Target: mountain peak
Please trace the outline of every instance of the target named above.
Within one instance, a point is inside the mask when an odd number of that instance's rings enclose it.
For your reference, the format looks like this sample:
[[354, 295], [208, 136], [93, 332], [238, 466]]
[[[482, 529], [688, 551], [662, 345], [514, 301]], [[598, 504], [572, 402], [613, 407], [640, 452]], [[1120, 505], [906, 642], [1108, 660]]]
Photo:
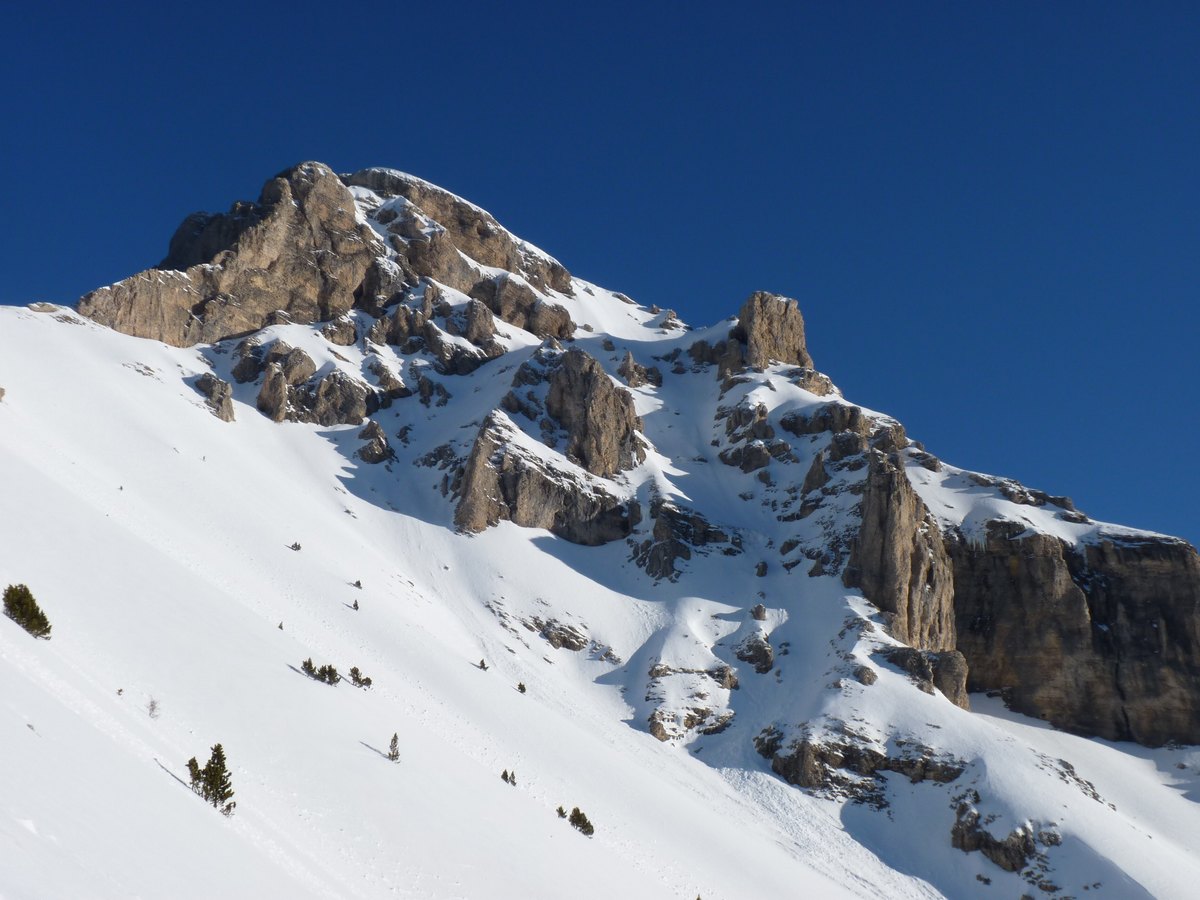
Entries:
[[[347, 885], [365, 870], [364, 896], [381, 896], [430, 858], [463, 874], [467, 887], [413, 876], [421, 895], [559, 896], [569, 875], [601, 854], [612, 885], [635, 897], [661, 891], [668, 852], [673, 893], [752, 897], [810, 893], [961, 897], [993, 881], [1010, 894], [1145, 882], [1162, 895], [1200, 877], [1200, 866], [1174, 853], [1179, 821], [1200, 822], [1144, 760], [1174, 774], [1195, 763], [1173, 743], [1200, 740], [1200, 557], [1183, 541], [1092, 520], [1068, 498], [949, 465], [910, 437], [899, 421], [847, 399], [813, 363], [798, 302], [761, 290], [746, 298], [736, 318], [693, 330], [674, 313], [584, 281], [470, 202], [409, 174], [379, 167], [342, 175], [309, 161], [269, 179], [257, 200], [186, 218], [160, 265], [82, 298], [78, 315], [50, 306], [2, 311], [0, 416], [20, 425], [0, 433], [2, 490], [23, 514], [5, 536], [12, 581], [29, 584], [55, 625], [51, 651], [10, 651], [0, 631], [0, 663], [59, 717], [83, 716], [107, 754], [121, 734], [123, 784], [145, 784], [164, 810], [177, 799], [153, 779], [196, 752], [195, 735], [220, 737], [239, 785], [237, 814], [258, 829], [238, 852], [273, 869], [276, 846], [298, 848], [287, 867], [330, 873], [320, 885]], [[110, 707], [135, 682], [170, 710], [166, 736]], [[559, 851], [554, 808], [584, 804], [597, 826], [587, 847]], [[517, 846], [559, 876], [491, 889]], [[381, 739], [400, 734], [407, 781], [370, 769]], [[360, 692], [304, 677], [313, 662], [354, 666]], [[374, 836], [397, 827], [417, 854], [376, 853]], [[72, 567], [37, 536], [71, 528]], [[443, 848], [422, 826], [465, 828], [471, 840]], [[732, 873], [710, 849], [718, 844], [748, 865]], [[1062, 732], [1160, 747], [1129, 751]], [[206, 694], [215, 671], [237, 688]], [[163, 894], [160, 883], [140, 882], [130, 893]], [[44, 354], [75, 363], [46, 371]]]

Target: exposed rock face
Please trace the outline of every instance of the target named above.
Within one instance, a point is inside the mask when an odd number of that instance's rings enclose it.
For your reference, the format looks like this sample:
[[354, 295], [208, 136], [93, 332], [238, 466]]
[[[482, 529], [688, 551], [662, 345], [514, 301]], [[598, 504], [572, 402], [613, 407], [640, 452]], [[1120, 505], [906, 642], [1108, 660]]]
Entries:
[[377, 403], [370, 402], [375, 399], [363, 383], [335, 369], [319, 381], [311, 403], [307, 404], [311, 417], [305, 419], [327, 427], [337, 424], [360, 424], [364, 418], [377, 408]]
[[741, 642], [735, 649], [735, 655], [738, 659], [751, 665], [758, 674], [765, 674], [770, 672], [774, 666], [774, 651], [766, 635], [760, 631], [751, 635]]
[[267, 182], [257, 204], [238, 203], [226, 214], [197, 213], [187, 218], [172, 239], [168, 255], [158, 267], [93, 292], [80, 299], [79, 312], [126, 334], [160, 340], [178, 347], [217, 340], [263, 328], [279, 310], [296, 322], [317, 322], [342, 316], [355, 304], [355, 293], [382, 247], [368, 227], [357, 223], [353, 198], [335, 174], [324, 165], [310, 162], [298, 165]]
[[565, 648], [574, 652], [580, 652], [589, 646], [588, 637], [575, 627], [552, 618], [548, 620], [535, 617], [529, 622], [525, 623], [526, 627], [535, 631], [555, 649]]
[[698, 512], [661, 499], [655, 499], [651, 505], [651, 516], [654, 522], [651, 538], [643, 541], [634, 547], [633, 559], [653, 578], [665, 578], [674, 581], [680, 574], [677, 562], [691, 559], [693, 551], [707, 552], [708, 545], [718, 545], [722, 553], [732, 556], [741, 553], [741, 541], [738, 536], [713, 526]]
[[316, 366], [313, 360], [301, 349], [292, 347], [281, 341], [277, 341], [267, 350], [263, 360], [265, 365], [277, 364], [280, 368], [288, 385], [292, 386], [302, 384], [311, 378], [316, 372]]
[[357, 329], [352, 319], [348, 317], [343, 317], [330, 322], [322, 328], [321, 334], [331, 343], [342, 346], [351, 346], [357, 341]]
[[378, 422], [370, 421], [358, 435], [359, 439], [367, 442], [356, 452], [360, 459], [370, 464], [377, 464], [391, 459], [394, 455], [383, 429]]
[[[716, 364], [721, 377], [745, 367], [761, 369], [776, 363], [792, 364], [811, 371], [813, 361], [806, 348], [803, 319], [795, 300], [764, 292], [755, 292], [742, 305], [736, 325], [730, 330], [729, 338], [712, 345], [701, 339], [688, 348], [688, 354], [696, 364]], [[809, 380], [819, 395], [836, 391], [827, 377], [814, 373]]]
[[[316, 371], [310, 359], [300, 351], [289, 348], [283, 357], [267, 364], [266, 373], [256, 401], [258, 410], [276, 422], [289, 421], [316, 423], [327, 427], [339, 424], [358, 424], [379, 407], [379, 399], [368, 386], [338, 370], [331, 371], [313, 385], [309, 379], [313, 373], [308, 371], [310, 365]], [[303, 372], [308, 372], [304, 379], [298, 378]], [[289, 378], [289, 361], [293, 367]]]
[[[205, 397], [207, 405], [218, 418], [226, 422], [234, 421], [234, 413], [232, 403], [232, 389], [230, 384], [209, 373], [204, 373], [197, 380], [195, 384], [196, 389]], [[3, 390], [0, 388], [0, 400], [3, 396]]]
[[1028, 532], [1018, 523], [991, 522], [982, 546], [954, 540], [948, 543], [954, 566], [959, 647], [970, 665], [970, 690], [1002, 690], [1011, 709], [1041, 717], [1066, 730], [1153, 745], [1173, 741], [1200, 742], [1200, 586], [1200, 559], [1187, 543], [1171, 538], [1113, 539], [1075, 549], [1050, 536]]
[[1005, 871], [1018, 872], [1025, 868], [1029, 860], [1037, 851], [1032, 832], [1025, 828], [1015, 829], [1000, 840], [995, 837], [981, 825], [979, 812], [966, 803], [959, 803], [956, 812], [956, 819], [951, 831], [951, 846], [964, 852], [982, 851], [983, 855]]
[[387, 407], [395, 400], [411, 396], [413, 392], [407, 387], [402, 378], [391, 370], [382, 360], [375, 358], [370, 361], [367, 366], [368, 370], [375, 376], [380, 394], [380, 407]]
[[540, 297], [522, 280], [508, 273], [502, 273], [491, 278], [482, 280], [467, 290], [471, 297], [480, 301], [497, 316], [506, 322], [542, 338], [568, 339], [572, 337], [576, 327], [566, 309], [558, 304], [549, 302]]
[[963, 655], [957, 651], [922, 651], [907, 647], [898, 647], [884, 654], [887, 660], [905, 671], [917, 686], [928, 694], [936, 688], [953, 703], [963, 709], [970, 709], [967, 687], [968, 669]]
[[961, 761], [937, 755], [931, 748], [915, 746], [903, 754], [889, 755], [861, 743], [851, 736], [844, 740], [799, 739], [783, 749], [781, 735], [775, 729], [768, 729], [755, 738], [755, 747], [762, 756], [771, 760], [772, 770], [790, 784], [808, 788], [824, 795], [847, 797], [853, 800], [879, 806], [886, 806], [880, 782], [883, 772], [895, 772], [905, 775], [914, 783], [927, 780], [942, 783], [954, 781], [963, 773], [964, 765]]
[[[425, 283], [422, 303], [418, 306], [397, 305], [390, 315], [379, 318], [368, 332], [368, 339], [379, 344], [386, 343], [400, 347], [402, 353], [416, 353], [426, 349], [434, 359], [434, 367], [439, 374], [458, 375], [468, 374], [485, 363], [504, 354], [504, 348], [495, 338], [495, 326], [491, 312], [480, 302], [472, 299], [463, 310], [456, 312], [445, 302], [436, 302], [439, 293], [433, 283]], [[467, 346], [452, 337], [465, 337], [474, 346]], [[444, 318], [445, 330], [434, 321], [436, 315]]]
[[793, 364], [804, 367], [812, 367], [813, 361], [806, 348], [803, 317], [795, 300], [764, 292], [755, 292], [744, 303], [739, 313], [738, 321], [730, 337], [743, 343], [746, 366], [762, 368], [775, 363]]
[[479, 532], [503, 520], [509, 520], [524, 527], [543, 528], [574, 543], [595, 545], [626, 537], [637, 519], [634, 510], [596, 484], [577, 481], [569, 473], [552, 469], [541, 460], [520, 450], [512, 441], [513, 427], [500, 414], [492, 413], [481, 427], [462, 473], [459, 488], [460, 500], [455, 515], [455, 524], [462, 531]]
[[[449, 247], [486, 266], [504, 269], [521, 275], [539, 290], [552, 289], [568, 295], [573, 293], [570, 274], [561, 264], [515, 238], [488, 213], [451, 193], [415, 177], [387, 168], [370, 168], [342, 177], [347, 185], [366, 187], [383, 197], [403, 197], [443, 228]], [[429, 275], [448, 284], [452, 283], [435, 272], [418, 270], [418, 274]], [[472, 285], [451, 284], [466, 294]]]
[[577, 458], [581, 465], [593, 474], [608, 477], [639, 464], [645, 457], [645, 451], [637, 434], [642, 424], [635, 412], [632, 399], [626, 391], [616, 386], [595, 359], [582, 351], [572, 349], [565, 353], [550, 375], [545, 409], [567, 432], [567, 456]]
[[662, 386], [662, 373], [657, 367], [646, 367], [636, 362], [631, 351], [627, 350], [622, 362], [618, 369], [618, 373], [630, 387], [639, 387], [646, 384], [651, 384], [655, 386]]
[[854, 542], [842, 582], [848, 587], [859, 587], [871, 602], [892, 616], [891, 631], [897, 639], [919, 649], [952, 650], [956, 647], [953, 568], [936, 523], [910, 484], [899, 456], [874, 450], [869, 452], [869, 468], [861, 504], [861, 528]]
[[274, 422], [283, 422], [287, 416], [289, 391], [287, 380], [279, 364], [275, 363], [269, 367], [256, 400], [256, 408]]

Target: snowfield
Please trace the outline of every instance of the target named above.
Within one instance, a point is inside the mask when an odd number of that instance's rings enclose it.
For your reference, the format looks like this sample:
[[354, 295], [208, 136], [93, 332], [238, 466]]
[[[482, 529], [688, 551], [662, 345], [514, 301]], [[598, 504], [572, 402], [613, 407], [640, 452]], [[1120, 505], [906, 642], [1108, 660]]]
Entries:
[[[671, 496], [741, 534], [742, 555], [696, 554], [678, 582], [655, 582], [632, 562], [626, 542], [587, 548], [505, 522], [476, 536], [456, 534], [440, 468], [419, 461], [443, 443], [465, 455], [478, 425], [538, 343], [507, 326], [509, 355], [445, 382], [453, 395], [444, 409], [408, 398], [377, 414], [398, 455], [392, 463], [370, 467], [355, 458], [360, 427], [275, 424], [254, 410], [255, 385], [234, 385], [236, 422], [219, 422], [191, 384], [207, 370], [229, 380], [229, 346], [179, 349], [114, 333], [61, 308], [0, 308], [0, 585], [27, 583], [54, 627], [51, 641], [39, 641], [0, 617], [0, 898], [32, 898], [668, 898], [716, 900], [864, 897], [1195, 897], [1200, 874], [1200, 751], [1189, 747], [1147, 748], [1075, 737], [1007, 712], [998, 700], [973, 695], [971, 713], [918, 689], [873, 652], [889, 643], [875, 609], [835, 579], [775, 566], [756, 579], [753, 564], [790, 531], [766, 509], [774, 488], [718, 461], [715, 378], [691, 373], [633, 391], [651, 448], [622, 484], [630, 497]], [[807, 794], [776, 777], [752, 744], [764, 721], [854, 732], [884, 748], [915, 741], [965, 765], [956, 781], [917, 783], [889, 773], [884, 808]], [[642, 361], [705, 336], [660, 328], [663, 319], [582, 281], [569, 304], [579, 343], [613, 372], [628, 348]], [[1034, 880], [950, 846], [957, 805], [966, 798], [998, 838], [1023, 827], [1042, 837]], [[226, 819], [188, 789], [185, 762], [220, 741], [228, 755], [237, 809]], [[660, 743], [646, 729], [654, 707], [685, 708], [700, 692], [711, 708], [735, 713], [725, 731]], [[270, 329], [325, 368], [362, 375], [361, 347], [333, 347], [308, 325]], [[997, 494], [916, 468], [910, 476], [930, 508], [945, 518], [973, 490], [994, 517]], [[720, 402], [751, 396], [775, 414], [823, 401], [769, 371]], [[753, 629], [744, 611], [761, 601], [776, 657], [774, 671], [759, 676], [732, 651]], [[372, 688], [320, 684], [299, 672], [304, 659], [370, 675]], [[740, 687], [724, 690], [704, 675], [648, 679], [659, 662], [681, 671], [733, 666]], [[583, 651], [551, 646], [532, 619], [568, 624], [587, 639]], [[870, 688], [837, 675], [848, 659], [878, 672]], [[580, 807], [597, 829], [588, 839], [555, 813]], [[399, 734], [400, 762], [385, 759], [391, 734]]]

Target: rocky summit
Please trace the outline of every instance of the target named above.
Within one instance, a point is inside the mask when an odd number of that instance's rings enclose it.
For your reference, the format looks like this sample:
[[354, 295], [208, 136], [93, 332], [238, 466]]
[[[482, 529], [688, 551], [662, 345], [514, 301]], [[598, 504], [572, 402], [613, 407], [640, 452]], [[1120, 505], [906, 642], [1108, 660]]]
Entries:
[[[1148, 759], [1192, 779], [1200, 766], [1184, 745], [1200, 743], [1200, 557], [1184, 540], [1091, 520], [1070, 499], [944, 463], [892, 418], [847, 400], [814, 361], [798, 301], [758, 290], [729, 306], [737, 317], [705, 329], [582, 280], [472, 203], [409, 174], [378, 167], [344, 175], [308, 161], [269, 179], [257, 200], [185, 218], [159, 265], [82, 297], [75, 313], [55, 307], [20, 310], [17, 325], [44, 341], [118, 341], [106, 328], [140, 339], [72, 353], [101, 374], [113, 366], [145, 375], [115, 437], [89, 465], [120, 498], [124, 538], [88, 557], [117, 587], [151, 545], [161, 605], [185, 596], [243, 634], [267, 629], [238, 652], [248, 680], [286, 638], [297, 664], [350, 647], [374, 665], [379, 735], [429, 724], [428, 766], [442, 741], [467, 752], [460, 765], [500, 767], [501, 752], [530, 760], [526, 816], [551, 809], [583, 773], [546, 752], [557, 736], [613, 778], [629, 758], [671, 784], [710, 785], [714, 805], [670, 807], [725, 834], [732, 820], [756, 848], [754, 873], [675, 847], [686, 871], [665, 876], [679, 895], [761, 897], [803, 882], [817, 895], [960, 896], [995, 885], [999, 896], [1166, 895], [1165, 869], [1200, 876], [1196, 855], [1144, 839], [1155, 828], [1125, 810], [1147, 786], [1174, 798], [1166, 779], [1127, 784], [1122, 769]], [[105, 666], [105, 677], [161, 682], [186, 697], [190, 681], [128, 663], [136, 643], [86, 637], [89, 612], [54, 621], [65, 666]], [[291, 797], [285, 758], [249, 749], [239, 775], [265, 823], [323, 815]], [[675, 795], [612, 789], [605, 807], [629, 832], [593, 838], [616, 849], [641, 835]], [[508, 845], [480, 835], [489, 896], [592, 896], [586, 891], [508, 880], [494, 870]], [[612, 882], [641, 897], [664, 858], [651, 849], [613, 864]], [[490, 700], [461, 702], [448, 686], [499, 667], [511, 685]], [[338, 846], [346, 859], [366, 859], [361, 828], [336, 839], [317, 822], [289, 847]], [[180, 702], [178, 732], [221, 730], [220, 704]], [[93, 487], [50, 479], [60, 512], [104, 507]], [[357, 896], [379, 896], [421, 865], [388, 861]], [[122, 439], [177, 451], [124, 473], [119, 460], [139, 458]], [[5, 372], [0, 421], [33, 390]], [[480, 706], [519, 704], [520, 727], [493, 722]], [[173, 495], [203, 527], [171, 525]], [[335, 884], [346, 874], [288, 849]], [[0, 573], [33, 584], [38, 574], [11, 562]], [[253, 744], [254, 723], [229, 716], [244, 745]], [[274, 824], [259, 824], [250, 845], [269, 848]], [[426, 881], [411, 896], [461, 896]], [[288, 673], [278, 696], [312, 688]], [[51, 593], [80, 587], [47, 572]], [[525, 833], [531, 856], [545, 849], [535, 831]], [[353, 600], [350, 625], [328, 625]], [[386, 814], [364, 814], [382, 834]], [[181, 654], [193, 638], [171, 632]], [[853, 361], [821, 360], [833, 372]]]

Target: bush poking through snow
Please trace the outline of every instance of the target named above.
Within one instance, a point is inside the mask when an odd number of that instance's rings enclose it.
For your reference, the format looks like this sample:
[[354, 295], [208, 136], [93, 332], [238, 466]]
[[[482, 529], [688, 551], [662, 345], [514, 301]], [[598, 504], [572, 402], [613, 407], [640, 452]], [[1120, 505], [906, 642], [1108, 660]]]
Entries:
[[29, 588], [25, 584], [8, 585], [3, 596], [4, 614], [15, 622], [35, 638], [50, 639], [51, 626], [47, 618], [36, 602]]
[[518, 682], [517, 689], [520, 693], [525, 694], [527, 689], [525, 684], [522, 682]]
[[349, 669], [349, 677], [352, 684], [357, 687], [366, 688], [370, 688], [373, 683], [372, 679], [368, 676], [364, 676], [356, 666]]
[[568, 814], [566, 812], [564, 808], [560, 805], [556, 810], [558, 817], [562, 819], [566, 819]]
[[393, 762], [398, 762], [399, 760], [398, 733], [394, 733], [391, 739], [387, 756], [388, 759]]
[[188, 760], [187, 765], [192, 790], [226, 816], [230, 816], [237, 804], [231, 800], [234, 793], [222, 745], [219, 743], [212, 746], [209, 760], [202, 769], [194, 756]]
[[336, 668], [330, 664], [325, 664], [318, 668], [315, 667], [311, 658], [303, 660], [300, 667], [302, 672], [309, 677], [330, 685], [335, 685], [342, 679]]
[[586, 836], [592, 836], [594, 832], [594, 827], [590, 822], [585, 814], [577, 807], [574, 807], [569, 817], [569, 823], [580, 832]]

